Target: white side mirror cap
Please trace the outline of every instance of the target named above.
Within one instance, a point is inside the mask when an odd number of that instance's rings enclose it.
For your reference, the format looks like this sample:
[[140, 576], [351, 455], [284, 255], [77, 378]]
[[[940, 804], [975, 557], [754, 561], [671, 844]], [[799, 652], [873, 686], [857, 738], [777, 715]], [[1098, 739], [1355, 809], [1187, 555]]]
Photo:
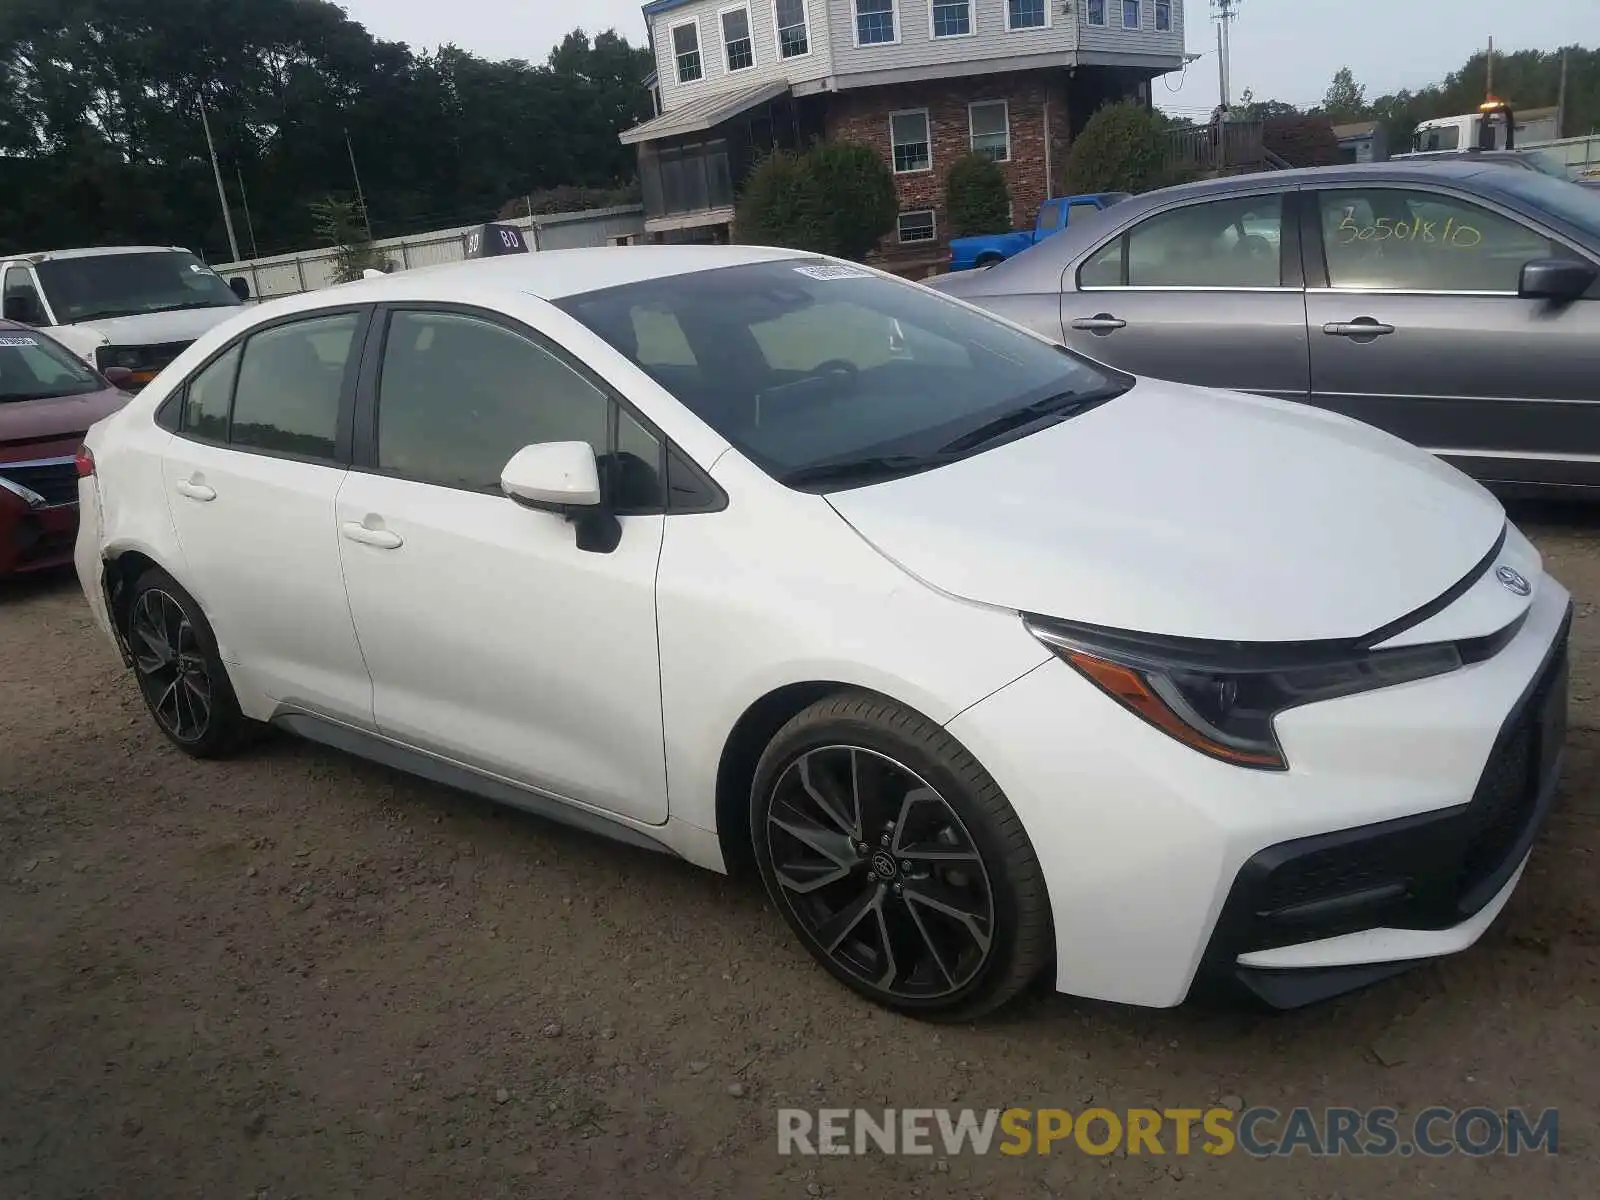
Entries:
[[528, 506], [555, 511], [599, 506], [601, 499], [601, 489], [595, 455], [590, 443], [579, 441], [532, 444], [518, 451], [503, 468], [501, 479], [502, 490], [513, 499]]

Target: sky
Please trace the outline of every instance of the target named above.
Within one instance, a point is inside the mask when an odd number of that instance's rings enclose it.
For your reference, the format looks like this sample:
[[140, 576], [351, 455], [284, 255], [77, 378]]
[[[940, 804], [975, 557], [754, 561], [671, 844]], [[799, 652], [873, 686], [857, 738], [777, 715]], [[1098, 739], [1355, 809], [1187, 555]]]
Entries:
[[[1232, 38], [1232, 90], [1235, 100], [1248, 87], [1258, 100], [1277, 99], [1304, 106], [1320, 101], [1334, 72], [1348, 64], [1371, 98], [1403, 88], [1416, 89], [1443, 78], [1494, 37], [1497, 50], [1549, 49], [1566, 44], [1600, 46], [1600, 0], [1541, 0], [1536, 5], [1508, 4], [1503, 0], [1241, 0]], [[543, 61], [550, 48], [576, 25], [595, 32], [614, 27], [635, 44], [643, 44], [646, 26], [637, 0], [336, 0], [376, 36], [426, 50], [448, 41], [486, 57]], [[1177, 115], [1204, 115], [1215, 106], [1218, 96], [1217, 58], [1208, 0], [1185, 0], [1187, 51], [1203, 55], [1183, 72], [1156, 81], [1155, 102]]]

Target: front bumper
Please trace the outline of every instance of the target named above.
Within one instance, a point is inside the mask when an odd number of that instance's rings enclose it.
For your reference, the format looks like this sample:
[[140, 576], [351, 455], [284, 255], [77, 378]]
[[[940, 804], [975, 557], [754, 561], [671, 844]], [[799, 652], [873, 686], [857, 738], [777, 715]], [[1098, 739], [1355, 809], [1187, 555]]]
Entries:
[[958, 716], [948, 728], [987, 767], [1020, 815], [1045, 874], [1056, 934], [1056, 987], [1074, 995], [1158, 1007], [1180, 1004], [1196, 987], [1222, 984], [1284, 1007], [1316, 1000], [1472, 944], [1508, 899], [1553, 796], [1564, 725], [1566, 638], [1571, 599], [1559, 584], [1541, 573], [1522, 628], [1498, 656], [1454, 673], [1288, 711], [1277, 722], [1292, 767], [1286, 772], [1252, 772], [1207, 759], [1126, 714], [1064, 664], [1052, 661]]

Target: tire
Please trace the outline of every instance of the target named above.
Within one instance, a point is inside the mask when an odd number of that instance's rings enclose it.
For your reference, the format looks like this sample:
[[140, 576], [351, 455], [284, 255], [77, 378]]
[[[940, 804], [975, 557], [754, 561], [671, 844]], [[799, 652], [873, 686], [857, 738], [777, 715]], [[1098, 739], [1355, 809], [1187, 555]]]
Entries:
[[223, 757], [237, 751], [250, 741], [260, 726], [243, 716], [216, 646], [215, 638], [197, 602], [166, 572], [153, 567], [139, 576], [132, 589], [124, 619], [124, 632], [135, 659], [134, 671], [141, 695], [162, 733], [183, 752], [198, 759]]
[[1031, 983], [1050, 960], [1054, 940], [1042, 869], [1020, 821], [993, 779], [955, 739], [929, 719], [885, 697], [851, 690], [822, 699], [793, 718], [774, 736], [757, 765], [750, 798], [753, 851], [770, 896], [813, 957], [839, 981], [882, 1006], [925, 1020], [968, 1020], [1003, 1006]]
[[985, 269], [991, 266], [998, 264], [1004, 260], [1003, 256], [992, 254], [988, 254], [978, 258], [975, 264], [976, 269]]

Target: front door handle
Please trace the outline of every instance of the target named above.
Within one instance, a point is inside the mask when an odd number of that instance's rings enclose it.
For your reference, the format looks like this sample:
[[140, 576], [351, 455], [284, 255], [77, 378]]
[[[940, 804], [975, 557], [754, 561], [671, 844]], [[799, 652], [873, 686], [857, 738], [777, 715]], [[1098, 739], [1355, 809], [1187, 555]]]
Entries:
[[1092, 317], [1075, 319], [1071, 323], [1071, 328], [1076, 330], [1092, 332], [1098, 335], [1105, 335], [1125, 327], [1127, 322], [1108, 313], [1100, 313]]
[[1395, 326], [1379, 322], [1369, 317], [1362, 317], [1350, 322], [1331, 322], [1323, 325], [1324, 335], [1346, 337], [1358, 339], [1368, 339], [1395, 333]]
[[208, 502], [215, 500], [217, 494], [215, 490], [207, 485], [186, 480], [179, 480], [175, 485], [175, 490], [180, 494], [197, 501]]
[[403, 537], [387, 529], [374, 529], [357, 522], [345, 522], [341, 525], [343, 536], [354, 542], [380, 549], [391, 550], [400, 548], [403, 544]]

